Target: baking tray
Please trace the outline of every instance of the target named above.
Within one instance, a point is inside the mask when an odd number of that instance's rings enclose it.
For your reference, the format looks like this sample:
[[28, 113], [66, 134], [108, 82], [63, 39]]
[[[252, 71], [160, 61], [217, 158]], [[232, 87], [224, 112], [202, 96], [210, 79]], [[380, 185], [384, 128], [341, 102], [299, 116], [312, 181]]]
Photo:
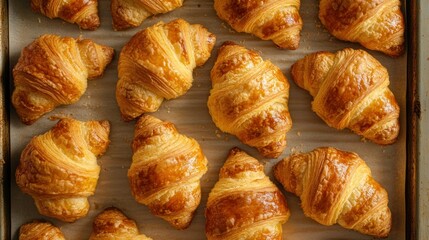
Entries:
[[[2, 99], [3, 105], [1, 119], [2, 156], [5, 164], [1, 170], [3, 199], [1, 212], [2, 222], [1, 234], [4, 239], [16, 238], [19, 225], [34, 219], [46, 219], [60, 227], [68, 239], [88, 239], [94, 217], [106, 207], [115, 206], [121, 209], [130, 217], [136, 220], [141, 231], [154, 239], [204, 239], [204, 211], [208, 194], [218, 178], [218, 172], [225, 160], [230, 147], [239, 146], [264, 163], [266, 173], [272, 177], [272, 167], [278, 160], [295, 152], [312, 150], [316, 147], [329, 145], [358, 153], [372, 169], [373, 175], [388, 191], [393, 218], [393, 228], [389, 239], [416, 239], [416, 231], [416, 127], [418, 103], [416, 90], [417, 82], [417, 46], [416, 42], [417, 6], [416, 0], [403, 2], [403, 10], [407, 16], [407, 53], [398, 58], [391, 58], [376, 52], [368, 51], [389, 69], [391, 87], [401, 108], [401, 130], [398, 141], [392, 145], [383, 147], [364, 140], [347, 130], [340, 131], [330, 128], [312, 112], [310, 106], [311, 96], [292, 82], [289, 72], [291, 65], [306, 54], [321, 50], [336, 51], [346, 47], [363, 48], [356, 44], [338, 41], [325, 30], [317, 18], [318, 2], [314, 0], [301, 1], [301, 13], [304, 23], [300, 48], [294, 51], [280, 50], [269, 41], [262, 41], [248, 34], [237, 33], [217, 17], [212, 7], [213, 1], [186, 0], [183, 7], [170, 13], [153, 17], [145, 21], [140, 27], [122, 32], [113, 32], [108, 0], [99, 0], [99, 8], [102, 25], [97, 31], [82, 31], [76, 26], [57, 19], [52, 20], [31, 11], [28, 1], [3, 1], [2, 6]], [[121, 119], [114, 95], [117, 78], [117, 57], [122, 47], [137, 31], [161, 21], [167, 22], [180, 17], [192, 23], [201, 23], [217, 36], [217, 42], [211, 57], [207, 63], [194, 71], [194, 85], [186, 95], [174, 100], [164, 102], [159, 111], [153, 114], [161, 119], [174, 122], [180, 132], [196, 139], [200, 144], [209, 161], [209, 170], [202, 180], [202, 200], [190, 227], [183, 231], [175, 230], [162, 220], [150, 214], [147, 207], [137, 204], [130, 193], [126, 174], [131, 161], [131, 143], [133, 134], [134, 122], [125, 123]], [[95, 195], [90, 198], [91, 209], [87, 217], [70, 224], [47, 218], [38, 214], [31, 197], [22, 193], [16, 186], [14, 175], [21, 151], [33, 136], [49, 130], [55, 123], [51, 116], [71, 116], [80, 120], [107, 119], [112, 123], [111, 144], [105, 155], [98, 160], [102, 168]], [[220, 45], [226, 40], [233, 40], [259, 52], [265, 59], [269, 59], [283, 71], [291, 83], [289, 106], [293, 121], [293, 129], [287, 134], [288, 146], [280, 158], [272, 160], [264, 159], [253, 149], [242, 144], [234, 137], [219, 131], [211, 120], [206, 105], [211, 85], [209, 75]], [[26, 126], [19, 121], [13, 108], [9, 107], [9, 96], [11, 85], [10, 71], [16, 63], [22, 48], [44, 33], [53, 33], [65, 36], [90, 38], [97, 42], [114, 47], [117, 55], [101, 79], [88, 81], [88, 90], [77, 104], [60, 107], [43, 117], [31, 126]], [[372, 238], [337, 226], [325, 227], [304, 216], [299, 206], [299, 199], [291, 194], [285, 193], [292, 216], [283, 227], [285, 239], [345, 239], [370, 239]]]

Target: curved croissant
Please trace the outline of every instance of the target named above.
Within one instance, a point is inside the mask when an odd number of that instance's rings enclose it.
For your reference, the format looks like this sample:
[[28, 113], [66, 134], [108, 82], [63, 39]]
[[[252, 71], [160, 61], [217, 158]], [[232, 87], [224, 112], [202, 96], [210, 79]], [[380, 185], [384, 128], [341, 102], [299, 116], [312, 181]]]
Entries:
[[106, 209], [96, 217], [93, 223], [93, 231], [89, 239], [90, 240], [114, 240], [118, 239], [137, 240], [151, 240], [151, 239], [142, 234], [140, 236], [138, 228], [134, 220], [130, 219], [126, 216], [117, 208], [112, 207]]
[[276, 158], [282, 153], [286, 145], [286, 133], [290, 130], [292, 123], [288, 108], [289, 84], [286, 78], [282, 73], [280, 69], [269, 61], [265, 61], [255, 52], [230, 42], [226, 42], [219, 50], [219, 54], [211, 73], [212, 84], [213, 88], [208, 99], [208, 108], [214, 122], [218, 128], [225, 132], [233, 134], [246, 144], [257, 148], [260, 153], [266, 157]]
[[145, 19], [152, 15], [169, 12], [183, 5], [183, 0], [164, 0], [160, 1], [146, 0], [111, 0], [111, 12], [113, 20], [113, 28], [116, 30], [124, 30], [131, 27], [136, 27], [140, 25]]
[[58, 227], [55, 226], [50, 223], [46, 222], [42, 222], [34, 221], [35, 222], [28, 223], [21, 226], [19, 232], [19, 240], [65, 240], [65, 238], [63, 234]]
[[169, 122], [164, 122], [152, 116], [145, 115], [137, 122], [132, 146], [133, 148], [133, 160], [128, 175], [132, 193], [135, 199], [140, 203], [148, 206], [153, 214], [162, 218], [178, 229], [184, 229], [188, 227], [193, 217], [194, 213], [200, 202], [201, 196], [200, 178], [207, 172], [207, 160], [202, 151], [198, 143], [193, 139], [178, 133], [174, 125]]
[[239, 32], [251, 33], [264, 40], [271, 40], [277, 45], [282, 48], [293, 49], [298, 49], [300, 38], [300, 33], [303, 25], [301, 17], [299, 13], [300, 4], [300, 0], [266, 0], [262, 1], [252, 0], [214, 0], [214, 6], [218, 16], [232, 26], [233, 29]]
[[108, 47], [97, 44], [92, 41], [87, 39], [83, 40], [53, 35], [43, 35], [24, 48], [18, 61], [13, 70], [15, 89], [12, 96], [12, 103], [21, 119], [26, 124], [31, 124], [38, 119], [44, 114], [53, 110], [56, 106], [64, 104], [71, 104], [79, 100], [85, 91], [87, 86], [87, 79], [101, 76], [107, 64], [112, 60], [114, 51], [113, 48]]
[[324, 225], [332, 225], [336, 223], [347, 229], [353, 229], [362, 233], [379, 237], [387, 237], [391, 228], [391, 213], [388, 207], [388, 198], [386, 190], [381, 186], [372, 178], [370, 170], [364, 161], [355, 153], [341, 151], [334, 148], [325, 147], [323, 148], [318, 148], [308, 153], [294, 155], [279, 162], [274, 168], [275, 178], [283, 185], [286, 190], [295, 194], [300, 197], [303, 210], [305, 215]]
[[102, 155], [107, 149], [109, 142], [109, 138], [110, 126], [108, 121], [93, 121], [83, 122], [72, 119], [66, 118], [61, 120], [49, 131], [44, 134], [34, 137], [22, 152], [20, 162], [16, 170], [16, 180], [17, 184], [22, 191], [32, 196], [39, 211], [43, 215], [59, 219], [68, 222], [72, 222], [86, 215], [89, 209], [88, 197], [94, 194], [100, 172], [100, 168], [97, 164], [96, 156]]
[[100, 24], [98, 13], [98, 0], [85, 0], [87, 1], [78, 0], [31, 0], [31, 6], [33, 11], [42, 13], [44, 15], [50, 18], [60, 18], [70, 23], [75, 23], [79, 25], [82, 29], [90, 30], [94, 30], [98, 28]]
[[294, 81], [302, 88], [306, 89], [314, 98], [312, 105], [313, 111], [317, 113], [329, 126], [339, 129], [349, 128], [354, 132], [378, 144], [390, 144], [396, 141], [399, 131], [399, 107], [393, 94], [388, 87], [389, 83], [389, 78], [387, 70], [374, 58], [366, 52], [362, 50], [345, 49], [334, 54], [327, 52], [320, 52], [308, 55], [304, 58], [296, 62], [292, 67], [292, 76]]
[[273, 239], [282, 239], [282, 224], [288, 220], [290, 213], [285, 198], [278, 188], [274, 185], [264, 173], [264, 166], [255, 159], [248, 155], [244, 152], [237, 148], [232, 148], [226, 161], [220, 171], [219, 179], [209, 194], [208, 201], [205, 213], [206, 221], [206, 235], [208, 240], [236, 240]]
[[128, 42], [122, 50], [120, 55], [118, 69], [119, 80], [116, 89], [116, 96], [118, 104], [124, 120], [131, 120], [147, 112], [153, 112], [157, 110], [164, 99], [172, 99], [183, 95], [190, 89], [193, 79], [192, 72], [195, 67], [203, 65], [208, 59], [215, 42], [215, 36], [209, 32], [202, 26], [197, 24], [191, 25], [182, 19], [178, 19], [166, 24], [161, 22], [138, 33]]
[[369, 49], [380, 51], [391, 56], [400, 56], [404, 51], [404, 18], [401, 12], [399, 0], [381, 0], [377, 1], [369, 0], [320, 0], [320, 6], [319, 17], [322, 23], [332, 35], [341, 40], [357, 42]]

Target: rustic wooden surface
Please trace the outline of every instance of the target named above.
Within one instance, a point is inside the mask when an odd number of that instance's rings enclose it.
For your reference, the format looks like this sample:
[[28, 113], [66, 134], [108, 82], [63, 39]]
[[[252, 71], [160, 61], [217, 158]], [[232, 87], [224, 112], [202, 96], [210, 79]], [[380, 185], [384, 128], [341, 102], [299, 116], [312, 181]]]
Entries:
[[[48, 119], [53, 116], [72, 116], [80, 120], [99, 119], [108, 119], [112, 125], [110, 150], [99, 160], [102, 170], [95, 195], [90, 198], [91, 208], [88, 216], [71, 224], [64, 223], [39, 215], [30, 196], [24, 194], [18, 189], [12, 175], [11, 186], [12, 236], [16, 238], [19, 225], [34, 219], [46, 219], [61, 227], [68, 239], [85, 239], [89, 237], [94, 216], [107, 207], [115, 206], [123, 210], [130, 217], [136, 220], [141, 231], [154, 239], [205, 239], [204, 230], [204, 210], [208, 194], [218, 178], [218, 172], [223, 163], [230, 148], [237, 145], [265, 164], [266, 173], [272, 176], [271, 167], [281, 158], [272, 160], [262, 158], [257, 151], [242, 144], [234, 137], [220, 132], [214, 125], [208, 113], [206, 102], [211, 86], [209, 73], [217, 54], [217, 49], [224, 41], [233, 40], [259, 52], [264, 57], [280, 67], [290, 81], [291, 89], [289, 105], [293, 121], [293, 128], [288, 134], [288, 146], [281, 157], [285, 157], [294, 152], [308, 151], [320, 146], [332, 146], [345, 150], [357, 152], [369, 164], [375, 178], [388, 190], [390, 201], [389, 205], [393, 214], [393, 228], [389, 239], [405, 239], [405, 231], [406, 116], [406, 95], [407, 59], [406, 55], [393, 59], [376, 52], [368, 51], [388, 68], [391, 78], [391, 87], [401, 107], [401, 131], [399, 139], [395, 144], [384, 147], [365, 141], [347, 130], [340, 131], [330, 128], [313, 113], [310, 108], [311, 98], [307, 92], [298, 88], [291, 80], [289, 72], [292, 64], [307, 54], [320, 50], [335, 51], [348, 47], [361, 48], [358, 44], [342, 42], [335, 39], [324, 29], [317, 17], [317, 0], [302, 0], [301, 13], [304, 23], [300, 48], [294, 51], [280, 50], [268, 41], [263, 41], [249, 35], [237, 33], [216, 17], [211, 0], [185, 0], [184, 7], [170, 13], [150, 18], [137, 28], [122, 32], [116, 32], [112, 30], [109, 8], [110, 0], [101, 0], [99, 6], [102, 25], [99, 29], [93, 32], [79, 30], [77, 26], [58, 20], [53, 20], [32, 12], [28, 6], [29, 1], [9, 1], [10, 33], [10, 66], [16, 64], [21, 49], [41, 34], [50, 33], [79, 37], [91, 38], [98, 42], [115, 47], [116, 57], [101, 79], [89, 81], [87, 93], [74, 105], [61, 107], [48, 114], [31, 126], [26, 126], [19, 121], [12, 107], [11, 112], [11, 170], [13, 176], [22, 150], [33, 136], [45, 132], [56, 123]], [[194, 71], [194, 85], [186, 95], [175, 100], [165, 102], [155, 116], [175, 123], [180, 132], [195, 138], [201, 145], [209, 161], [209, 170], [202, 180], [202, 201], [191, 226], [185, 231], [176, 231], [162, 220], [151, 215], [146, 207], [138, 204], [131, 196], [126, 175], [131, 159], [131, 144], [134, 122], [126, 123], [121, 120], [114, 96], [115, 86], [117, 79], [117, 63], [120, 50], [134, 33], [161, 20], [166, 22], [180, 17], [192, 23], [200, 23], [217, 35], [217, 42], [211, 58], [204, 66]], [[292, 215], [288, 222], [283, 226], [285, 239], [345, 239], [373, 239], [338, 226], [325, 227], [305, 217], [299, 206], [300, 200], [291, 194], [285, 193]]]

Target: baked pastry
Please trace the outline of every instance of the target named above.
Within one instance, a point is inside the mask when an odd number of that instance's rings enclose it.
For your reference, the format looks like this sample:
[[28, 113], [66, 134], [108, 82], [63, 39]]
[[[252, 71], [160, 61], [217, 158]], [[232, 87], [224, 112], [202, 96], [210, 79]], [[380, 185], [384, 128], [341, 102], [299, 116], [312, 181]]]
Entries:
[[282, 224], [288, 220], [290, 213], [285, 199], [283, 195], [264, 173], [264, 166], [254, 158], [237, 148], [232, 148], [226, 161], [220, 171], [219, 179], [209, 194], [205, 215], [206, 219], [206, 235], [208, 240], [232, 240], [238, 239], [243, 240], [266, 239], [282, 239]]
[[300, 38], [300, 33], [303, 25], [301, 17], [299, 13], [300, 4], [301, 0], [265, 0], [261, 1], [251, 0], [214, 0], [214, 7], [219, 17], [230, 25], [235, 31], [242, 32], [251, 33], [264, 40], [271, 40], [278, 46], [282, 48], [293, 49], [298, 49]]
[[80, 0], [31, 0], [31, 6], [33, 11], [41, 13], [46, 16], [50, 18], [60, 18], [70, 23], [76, 23], [80, 28], [88, 30], [94, 30], [98, 28], [100, 24], [98, 13], [98, 0], [88, 0], [84, 1]]
[[310, 92], [313, 97], [312, 108], [328, 125], [337, 129], [349, 128], [354, 132], [378, 144], [390, 144], [396, 141], [399, 131], [399, 107], [393, 94], [388, 87], [390, 82], [387, 70], [374, 58], [366, 52], [362, 50], [344, 49], [336, 53], [322, 52], [313, 53], [298, 61], [292, 67], [292, 77], [296, 84]]
[[212, 88], [208, 101], [208, 108], [214, 122], [219, 129], [225, 132], [235, 135], [244, 143], [257, 148], [260, 153], [265, 157], [276, 158], [282, 153], [286, 145], [286, 133], [290, 130], [292, 123], [288, 109], [289, 87], [288, 81], [279, 68], [269, 61], [264, 61], [255, 51], [251, 51], [243, 47], [231, 42], [225, 42], [219, 51], [218, 57], [212, 70], [211, 69]]
[[288, 191], [300, 197], [301, 201], [301, 206], [306, 216], [311, 218], [324, 225], [332, 225], [336, 223], [347, 229], [353, 229], [362, 233], [374, 236], [379, 238], [388, 236], [391, 228], [391, 213], [388, 207], [388, 196], [386, 191], [379, 183], [375, 181], [371, 175], [371, 171], [364, 161], [355, 153], [342, 151], [331, 147], [318, 148], [308, 153], [293, 155], [280, 161], [274, 168], [274, 173], [275, 177], [284, 187]]
[[63, 234], [59, 228], [48, 222], [43, 222], [35, 221], [25, 224], [24, 224], [20, 227], [19, 234], [19, 240], [65, 240], [65, 238]]
[[135, 27], [139, 26], [145, 19], [152, 15], [169, 12], [183, 5], [183, 0], [159, 0], [155, 1], [151, 0], [111, 0], [111, 11], [113, 22], [113, 28], [116, 30], [124, 30], [128, 28]]
[[66, 222], [72, 222], [85, 216], [89, 209], [88, 197], [94, 194], [100, 172], [100, 168], [97, 164], [96, 156], [102, 155], [107, 149], [109, 142], [109, 138], [110, 126], [108, 121], [93, 121], [83, 122], [69, 118], [63, 118], [52, 129], [44, 134], [33, 137], [29, 144], [25, 147], [21, 155], [20, 162], [16, 170], [16, 180], [17, 184], [22, 191], [32, 196], [38, 209], [40, 214], [50, 217], [56, 218]]
[[68, 37], [62, 37], [55, 35], [42, 35], [22, 50], [22, 52], [17, 64], [13, 69], [13, 73], [15, 88], [12, 97], [12, 103], [22, 121], [26, 124], [31, 124], [38, 119], [44, 114], [53, 110], [56, 106], [66, 104], [71, 104], [79, 100], [86, 90], [88, 78], [92, 79], [101, 76], [108, 63], [112, 60], [114, 52], [113, 48], [97, 44], [90, 40], [86, 39], [82, 40]]
[[112, 207], [106, 209], [96, 217], [93, 223], [93, 231], [89, 239], [90, 240], [114, 240], [118, 239], [137, 240], [151, 240], [151, 238], [139, 233], [139, 231], [136, 222], [126, 216], [117, 208]]
[[132, 163], [128, 172], [128, 176], [132, 193], [136, 201], [149, 207], [153, 214], [164, 219], [177, 229], [184, 229], [188, 227], [193, 217], [194, 213], [200, 202], [201, 196], [200, 178], [207, 172], [207, 160], [202, 151], [198, 143], [193, 139], [179, 133], [171, 122], [164, 122], [152, 116], [146, 115], [139, 119], [136, 125], [133, 143], [132, 144], [133, 152]]
[[404, 51], [404, 18], [401, 12], [399, 0], [380, 0], [376, 1], [372, 0], [320, 0], [319, 13], [319, 17], [322, 23], [332, 35], [341, 40], [357, 42], [369, 49], [379, 51], [391, 56], [400, 56]]
[[166, 24], [161, 22], [138, 33], [125, 45], [121, 52], [119, 60], [118, 71], [119, 78], [116, 90], [116, 97], [123, 119], [127, 121], [134, 119], [147, 112], [155, 112], [160, 106], [163, 100], [176, 98], [185, 94], [191, 87], [193, 80], [192, 72], [195, 67], [203, 65], [208, 59], [215, 42], [215, 36], [209, 32], [203, 26], [198, 24], [192, 25], [182, 19], [178, 19]]

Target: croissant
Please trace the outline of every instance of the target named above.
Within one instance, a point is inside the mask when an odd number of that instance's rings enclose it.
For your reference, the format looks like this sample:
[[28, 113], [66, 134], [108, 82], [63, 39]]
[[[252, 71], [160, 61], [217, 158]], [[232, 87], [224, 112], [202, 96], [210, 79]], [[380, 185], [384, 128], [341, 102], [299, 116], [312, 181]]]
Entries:
[[379, 183], [375, 181], [371, 175], [371, 171], [364, 161], [355, 153], [342, 151], [331, 147], [323, 147], [304, 154], [297, 154], [284, 159], [275, 165], [274, 170], [275, 177], [284, 187], [288, 191], [300, 197], [303, 210], [305, 215], [324, 225], [332, 225], [336, 223], [347, 229], [353, 229], [362, 233], [378, 237], [387, 237], [391, 228], [391, 213], [388, 207], [388, 196], [386, 191]]
[[28, 223], [21, 226], [19, 232], [19, 240], [65, 240], [65, 238], [63, 234], [60, 230], [60, 229], [50, 223], [46, 222], [33, 221], [35, 222]]
[[169, 12], [183, 5], [183, 0], [155, 0], [157, 1], [149, 0], [111, 0], [111, 12], [113, 20], [113, 28], [116, 30], [124, 30], [128, 28], [135, 27], [139, 26], [145, 19], [152, 15]]
[[32, 196], [38, 209], [40, 214], [50, 217], [56, 218], [66, 222], [72, 222], [85, 216], [89, 209], [88, 197], [94, 194], [100, 171], [100, 167], [97, 164], [96, 156], [102, 155], [107, 149], [109, 142], [109, 138], [110, 126], [108, 121], [93, 121], [83, 122], [69, 118], [63, 118], [52, 129], [44, 134], [34, 137], [22, 152], [19, 165], [16, 170], [16, 180], [17, 184], [22, 191]]
[[12, 96], [12, 103], [22, 121], [26, 124], [31, 124], [38, 119], [44, 114], [53, 110], [56, 106], [64, 104], [71, 104], [79, 100], [85, 91], [87, 86], [87, 79], [101, 76], [108, 63], [112, 60], [114, 51], [113, 48], [108, 47], [97, 44], [92, 41], [87, 39], [83, 40], [53, 35], [43, 35], [24, 48], [18, 61], [13, 70], [15, 89]]
[[142, 234], [140, 235], [135, 221], [130, 219], [126, 216], [117, 208], [112, 207], [106, 209], [95, 218], [93, 225], [93, 231], [89, 239], [90, 240], [114, 240], [118, 239], [137, 240], [153, 240]]
[[404, 18], [401, 12], [399, 0], [381, 0], [377, 1], [369, 0], [320, 0], [319, 13], [319, 17], [322, 23], [332, 35], [341, 40], [357, 42], [369, 49], [379, 51], [391, 56], [400, 56], [404, 51]]
[[131, 166], [128, 172], [128, 176], [132, 193], [137, 202], [148, 206], [153, 214], [162, 218], [178, 229], [184, 229], [188, 227], [193, 217], [194, 213], [200, 202], [201, 196], [200, 178], [207, 172], [207, 160], [202, 151], [197, 141], [184, 135], [178, 133], [174, 125], [169, 122], [164, 122], [152, 116], [146, 115], [141, 118], [137, 122], [132, 146], [133, 150], [133, 158]]
[[304, 58], [296, 62], [292, 67], [292, 76], [294, 81], [302, 88], [306, 89], [314, 98], [312, 105], [312, 109], [330, 126], [339, 129], [350, 128], [353, 132], [379, 144], [390, 144], [396, 141], [399, 131], [399, 107], [393, 94], [388, 87], [389, 83], [389, 78], [387, 70], [374, 58], [366, 52], [362, 50], [345, 49], [334, 54], [327, 52], [320, 52], [308, 55]]
[[95, 30], [100, 26], [100, 22], [98, 14], [98, 0], [35, 0], [31, 0], [31, 6], [33, 11], [41, 13], [46, 16], [50, 18], [60, 18], [70, 23], [76, 23], [80, 28], [88, 30]]
[[219, 17], [230, 25], [235, 31], [242, 32], [251, 33], [264, 40], [271, 40], [277, 45], [282, 48], [292, 49], [298, 49], [300, 38], [300, 33], [303, 25], [301, 17], [299, 13], [300, 4], [300, 0], [265, 0], [261, 1], [251, 0], [214, 0], [214, 7]]
[[164, 98], [171, 99], [184, 95], [191, 87], [193, 79], [192, 72], [195, 67], [203, 65], [208, 59], [215, 42], [215, 36], [201, 25], [191, 25], [182, 19], [178, 19], [166, 24], [161, 22], [138, 33], [128, 42], [122, 50], [119, 59], [118, 72], [119, 78], [116, 90], [116, 97], [123, 119], [127, 121], [131, 120], [147, 112], [155, 112], [160, 106]]
[[282, 224], [288, 220], [290, 213], [285, 198], [278, 188], [274, 185], [264, 173], [264, 166], [255, 159], [248, 155], [244, 152], [237, 148], [232, 148], [226, 161], [220, 171], [219, 179], [209, 194], [205, 215], [206, 219], [206, 235], [208, 240], [229, 240], [282, 239]]
[[292, 123], [288, 108], [289, 86], [288, 81], [279, 68], [269, 61], [265, 61], [255, 52], [230, 42], [225, 42], [219, 51], [219, 54], [211, 73], [212, 84], [213, 88], [208, 99], [208, 108], [214, 122], [218, 128], [225, 132], [233, 134], [246, 144], [257, 148], [260, 153], [266, 157], [276, 158], [282, 153], [286, 145], [286, 133], [290, 130]]

